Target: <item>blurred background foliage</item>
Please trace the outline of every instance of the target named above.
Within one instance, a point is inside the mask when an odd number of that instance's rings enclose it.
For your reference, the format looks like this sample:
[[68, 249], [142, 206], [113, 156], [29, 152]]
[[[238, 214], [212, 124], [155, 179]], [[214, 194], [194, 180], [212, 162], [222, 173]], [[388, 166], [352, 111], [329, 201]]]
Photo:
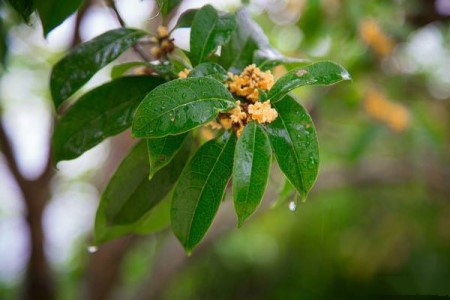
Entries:
[[[274, 166], [264, 208], [240, 229], [236, 229], [230, 201], [226, 202], [205, 244], [187, 258], [170, 233], [165, 231], [149, 237], [129, 237], [102, 247], [94, 255], [87, 252], [99, 192], [120, 158], [114, 146], [131, 143], [128, 137], [121, 136], [101, 145], [74, 162], [63, 162], [51, 183], [51, 198], [44, 214], [44, 230], [47, 236], [46, 253], [51, 266], [58, 299], [96, 298], [90, 289], [105, 289], [104, 298], [123, 299], [157, 298], [170, 299], [345, 299], [357, 295], [450, 295], [450, 31], [450, 0], [282, 0], [251, 0], [249, 10], [276, 48], [287, 55], [312, 60], [333, 60], [349, 69], [353, 82], [329, 87], [309, 87], [295, 91], [312, 115], [317, 127], [321, 149], [321, 168], [318, 181], [306, 202], [298, 204], [295, 213], [287, 208], [293, 197], [271, 209], [284, 182]], [[79, 22], [75, 16], [49, 35], [45, 42], [37, 18], [31, 19], [32, 27], [18, 25], [17, 18], [5, 5], [1, 11], [0, 53], [5, 62], [1, 68], [0, 91], [2, 122], [10, 134], [23, 172], [31, 179], [43, 169], [42, 162], [48, 151], [47, 143], [52, 121], [47, 79], [51, 66], [76, 39], [85, 40], [117, 25], [101, 5], [93, 1], [86, 11], [78, 33], [69, 29]], [[17, 188], [6, 167], [5, 158], [0, 156], [0, 298], [13, 298], [21, 296], [28, 252], [25, 210]], [[155, 26], [158, 22], [153, 1], [118, 1], [127, 22], [133, 26]], [[186, 1], [180, 10], [210, 2], [222, 9], [233, 11], [241, 5], [238, 1]], [[108, 79], [108, 72], [97, 75], [86, 89]], [[173, 33], [182, 45], [185, 33]], [[277, 67], [273, 72], [279, 76], [286, 70]]]

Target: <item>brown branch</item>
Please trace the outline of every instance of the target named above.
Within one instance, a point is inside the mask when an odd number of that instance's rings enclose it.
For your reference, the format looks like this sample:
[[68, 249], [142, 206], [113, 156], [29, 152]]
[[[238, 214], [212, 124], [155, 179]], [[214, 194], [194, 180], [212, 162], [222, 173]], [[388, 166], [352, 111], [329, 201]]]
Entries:
[[5, 130], [1, 116], [0, 117], [0, 148], [6, 160], [8, 167], [22, 194], [23, 199], [27, 209], [27, 221], [29, 229], [30, 251], [30, 255], [27, 269], [25, 299], [46, 299], [50, 300], [55, 298], [53, 282], [51, 277], [50, 270], [44, 251], [44, 232], [42, 226], [42, 217], [49, 191], [49, 183], [53, 172], [50, 162], [50, 158], [48, 158], [48, 163], [42, 175], [37, 180], [29, 180], [24, 177], [20, 171], [10, 140]]
[[[126, 25], [118, 10], [114, 0], [105, 0], [106, 4], [106, 5], [110, 7], [114, 13], [115, 16], [121, 27], [126, 27]], [[134, 49], [136, 53], [138, 53], [141, 58], [145, 61], [149, 61], [152, 59], [138, 46], [140, 45], [134, 45], [133, 48]]]

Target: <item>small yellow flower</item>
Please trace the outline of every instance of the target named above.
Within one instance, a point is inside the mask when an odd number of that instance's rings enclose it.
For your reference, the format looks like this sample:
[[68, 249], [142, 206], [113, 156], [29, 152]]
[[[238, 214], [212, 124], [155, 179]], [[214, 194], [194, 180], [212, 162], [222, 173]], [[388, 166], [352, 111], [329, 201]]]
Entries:
[[270, 123], [276, 119], [278, 115], [277, 111], [273, 108], [271, 107], [270, 100], [263, 102], [255, 102], [254, 104], [250, 104], [248, 107], [248, 112], [250, 116], [251, 119], [256, 121], [259, 123]]
[[247, 98], [251, 102], [255, 102], [259, 100], [259, 93], [258, 89], [266, 91], [270, 90], [274, 83], [274, 78], [270, 71], [263, 72], [253, 64], [246, 67], [243, 72], [239, 75], [234, 75], [231, 73], [227, 73], [231, 80], [228, 83], [228, 87], [231, 92], [239, 96]]
[[394, 48], [395, 44], [393, 40], [384, 33], [377, 23], [373, 20], [368, 19], [363, 21], [360, 25], [359, 28], [361, 38], [367, 45], [373, 49], [378, 56], [384, 57], [390, 54]]
[[229, 113], [230, 113], [230, 119], [231, 119], [233, 123], [239, 123], [246, 119], [247, 117], [247, 115], [242, 109], [240, 101], [236, 101], [236, 107], [232, 109]]
[[188, 74], [189, 76], [190, 70], [186, 68], [184, 70], [179, 72], [178, 74], [178, 78], [181, 79], [187, 78]]
[[369, 116], [385, 124], [389, 127], [396, 132], [401, 132], [405, 130], [409, 125], [410, 121], [410, 114], [407, 108], [399, 103], [395, 103], [386, 98], [386, 96], [380, 92], [374, 89], [373, 89], [368, 92], [366, 97], [364, 101], [364, 109]]
[[166, 38], [170, 35], [169, 34], [167, 27], [160, 25], [157, 30], [158, 32], [159, 37], [162, 38]]

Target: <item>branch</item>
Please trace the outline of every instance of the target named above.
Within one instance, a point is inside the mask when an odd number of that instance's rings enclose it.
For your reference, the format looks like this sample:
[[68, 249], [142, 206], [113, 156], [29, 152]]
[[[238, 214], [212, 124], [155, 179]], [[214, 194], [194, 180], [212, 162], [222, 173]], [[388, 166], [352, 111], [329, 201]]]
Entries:
[[[114, 0], [105, 0], [107, 6], [109, 6], [113, 11], [115, 15], [117, 20], [119, 23], [121, 27], [126, 27], [126, 25], [118, 10]], [[137, 45], [136, 45], [132, 47], [134, 49], [136, 53], [138, 53], [141, 58], [145, 61], [149, 61], [152, 59]]]

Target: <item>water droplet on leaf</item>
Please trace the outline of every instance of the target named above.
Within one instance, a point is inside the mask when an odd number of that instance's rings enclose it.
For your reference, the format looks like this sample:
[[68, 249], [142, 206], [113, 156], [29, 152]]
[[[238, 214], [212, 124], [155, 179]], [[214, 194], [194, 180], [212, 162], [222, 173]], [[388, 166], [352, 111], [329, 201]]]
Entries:
[[297, 205], [296, 201], [290, 201], [289, 205], [289, 209], [291, 212], [295, 212], [297, 209]]
[[96, 253], [98, 251], [98, 247], [93, 245], [87, 247], [87, 251], [92, 254]]

